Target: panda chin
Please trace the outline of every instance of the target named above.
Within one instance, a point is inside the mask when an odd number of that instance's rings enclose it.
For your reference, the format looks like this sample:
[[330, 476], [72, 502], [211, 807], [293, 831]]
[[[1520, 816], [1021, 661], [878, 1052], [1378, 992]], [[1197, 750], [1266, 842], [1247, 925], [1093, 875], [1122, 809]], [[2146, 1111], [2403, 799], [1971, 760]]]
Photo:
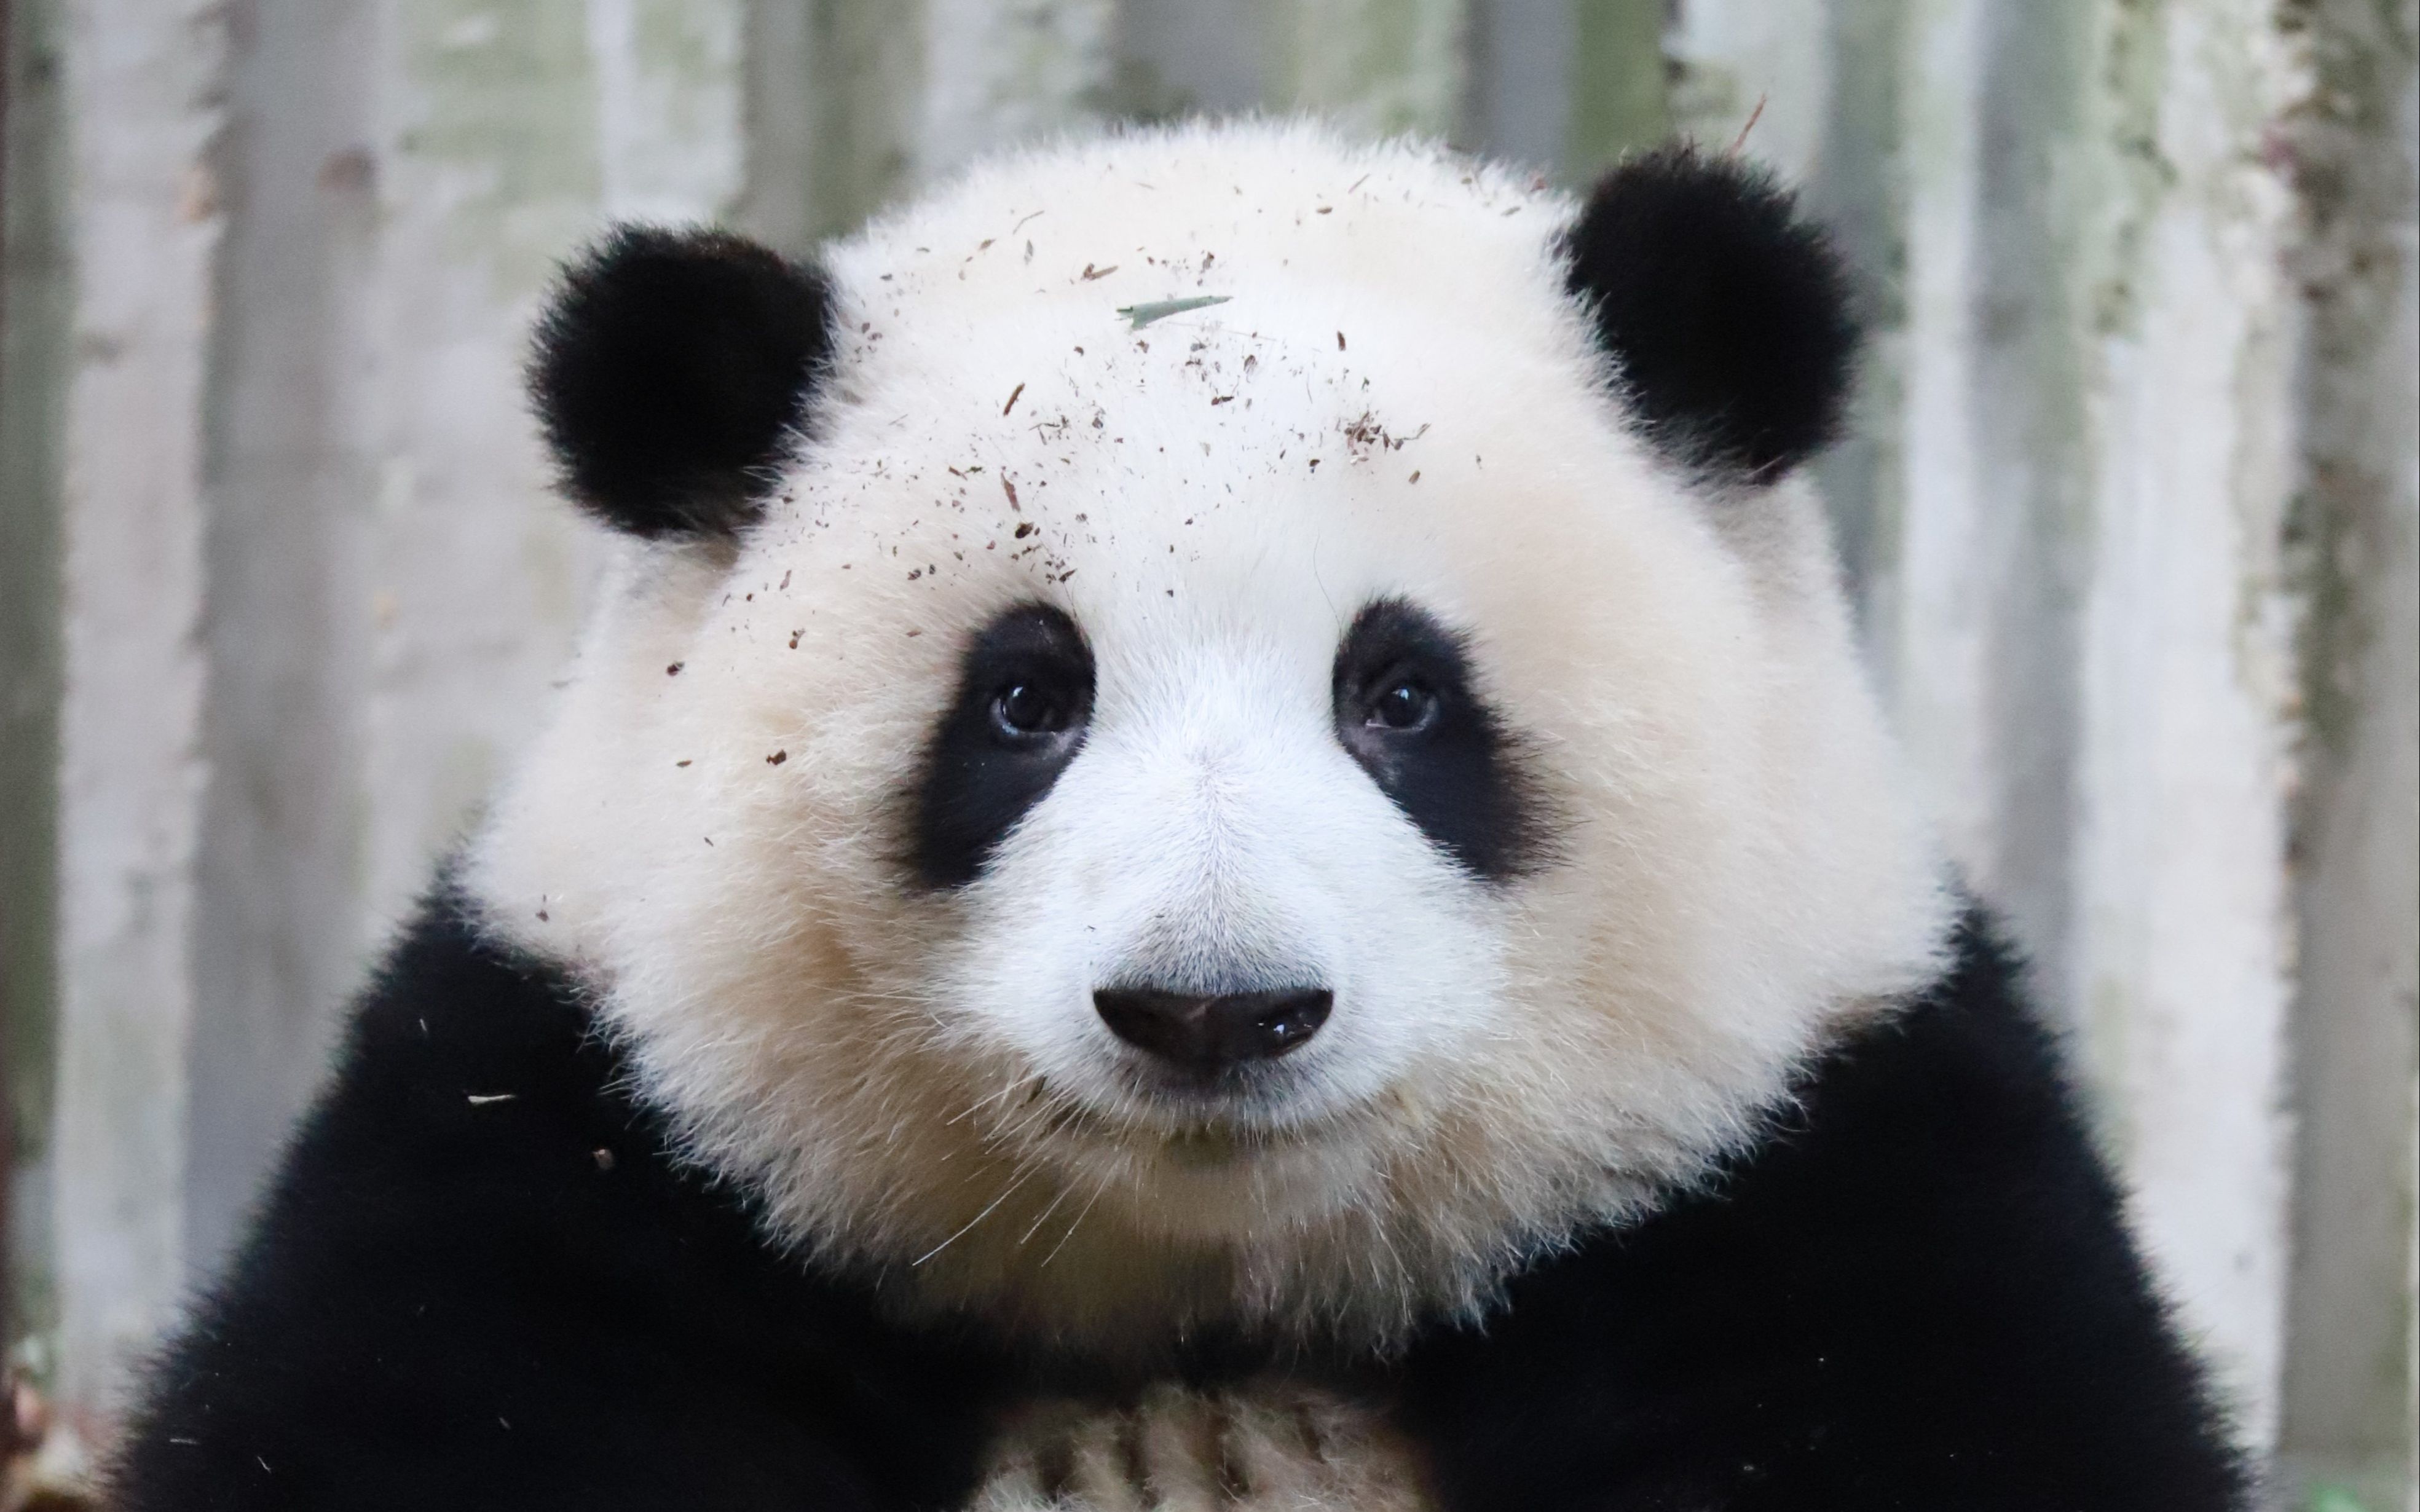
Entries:
[[1052, 1114], [1039, 1139], [1045, 1158], [1063, 1170], [1071, 1186], [1125, 1193], [1127, 1207], [1144, 1226], [1171, 1237], [1221, 1238], [1271, 1220], [1316, 1218], [1354, 1199], [1375, 1161], [1370, 1120], [1350, 1111], [1280, 1121], [1261, 1116], [1208, 1116], [1197, 1098], [1185, 1107], [1182, 1121], [1160, 1118], [1122, 1118], [1070, 1100]]
[[1163, 1148], [1138, 1164], [1132, 1177], [1131, 1220], [1138, 1228], [1178, 1242], [1222, 1244], [1249, 1242], [1297, 1226], [1321, 1224], [1369, 1195], [1371, 1163], [1359, 1141], [1347, 1138], [1281, 1149], [1266, 1148], [1225, 1159], [1204, 1158], [1198, 1149]]
[[1265, 1151], [1265, 1142], [1249, 1137], [1233, 1126], [1211, 1124], [1180, 1131], [1164, 1138], [1160, 1151], [1166, 1163], [1188, 1170], [1216, 1170], [1256, 1160]]

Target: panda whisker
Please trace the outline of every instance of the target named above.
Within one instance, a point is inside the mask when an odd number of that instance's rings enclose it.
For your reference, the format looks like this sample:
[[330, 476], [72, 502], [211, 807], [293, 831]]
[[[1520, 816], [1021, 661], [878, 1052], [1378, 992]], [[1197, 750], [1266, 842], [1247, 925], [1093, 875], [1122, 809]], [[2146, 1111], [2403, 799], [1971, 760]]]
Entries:
[[1032, 1082], [1032, 1092], [1028, 1102], [1009, 1123], [991, 1132], [985, 1139], [986, 1145], [995, 1148], [1003, 1145], [1023, 1143], [1041, 1131], [1056, 1125], [1068, 1115], [1081, 1111], [1078, 1103], [1064, 1093], [1053, 1093], [1044, 1080], [1038, 1077]]
[[945, 1250], [988, 1217], [1036, 1173], [1039, 1165], [1028, 1165], [1008, 1183], [990, 1202], [964, 1226], [932, 1249], [911, 1262], [911, 1268], [920, 1267]]
[[1035, 1105], [1011, 1123], [989, 1132], [983, 1140], [986, 1149], [996, 1149], [1024, 1145], [1055, 1123], [1063, 1106], [1055, 1101]]
[[1040, 1228], [1057, 1210], [1073, 1189], [1072, 1185], [1063, 1184], [1059, 1192], [1045, 1208], [1017, 1242], [1018, 1248], [1022, 1248], [1030, 1242]]
[[1096, 1182], [1093, 1196], [1078, 1212], [1054, 1248], [1040, 1263], [1040, 1268], [1047, 1268], [1066, 1246], [1081, 1225], [1108, 1190], [1108, 1182]]
[[[1000, 1121], [985, 1124], [977, 1131], [980, 1141], [987, 1148], [992, 1148], [1030, 1133], [1033, 1125], [1032, 1103], [1028, 1101], [1006, 1111]], [[976, 1108], [970, 1108], [969, 1113], [979, 1111], [986, 1104], [978, 1104]], [[986, 1103], [997, 1103], [1000, 1099], [986, 1100]]]
[[[953, 1127], [991, 1106], [1002, 1102], [1029, 1084], [1023, 1081], [1012, 1081], [994, 1092], [977, 1101], [945, 1121], [943, 1127]], [[1045, 1088], [1040, 1078], [1036, 1077], [1030, 1080], [1033, 1096], [1039, 1096]]]

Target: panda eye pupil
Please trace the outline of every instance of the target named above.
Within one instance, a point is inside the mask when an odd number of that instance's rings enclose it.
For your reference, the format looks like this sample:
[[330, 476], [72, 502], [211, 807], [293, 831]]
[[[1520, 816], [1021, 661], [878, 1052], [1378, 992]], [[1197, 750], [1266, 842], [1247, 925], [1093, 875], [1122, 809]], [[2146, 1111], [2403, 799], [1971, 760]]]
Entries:
[[1405, 731], [1419, 728], [1430, 718], [1436, 705], [1436, 695], [1419, 683], [1410, 679], [1402, 679], [1386, 687], [1373, 703], [1370, 722], [1391, 730]]
[[1004, 687], [995, 696], [991, 713], [996, 726], [1011, 738], [1024, 738], [1054, 733], [1065, 727], [1067, 712], [1063, 702], [1050, 692], [1029, 683], [1016, 683]]

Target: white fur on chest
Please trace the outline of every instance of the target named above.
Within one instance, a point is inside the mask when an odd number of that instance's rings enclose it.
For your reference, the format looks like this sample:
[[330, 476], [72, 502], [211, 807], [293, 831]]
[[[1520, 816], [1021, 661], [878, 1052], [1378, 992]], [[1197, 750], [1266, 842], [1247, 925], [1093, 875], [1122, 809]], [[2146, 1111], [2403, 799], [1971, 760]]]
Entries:
[[1409, 1450], [1368, 1409], [1312, 1389], [1274, 1381], [1215, 1393], [1197, 1393], [1171, 1385], [1154, 1387], [1131, 1409], [1107, 1410], [1071, 1402], [1035, 1402], [1014, 1415], [989, 1452], [983, 1483], [968, 1512], [1421, 1512], [1430, 1505]]

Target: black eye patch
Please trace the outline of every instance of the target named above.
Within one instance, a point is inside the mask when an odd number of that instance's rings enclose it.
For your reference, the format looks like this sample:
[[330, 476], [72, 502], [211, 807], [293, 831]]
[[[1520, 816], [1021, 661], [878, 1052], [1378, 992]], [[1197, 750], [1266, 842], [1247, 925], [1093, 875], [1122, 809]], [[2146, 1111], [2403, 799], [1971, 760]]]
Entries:
[[1339, 740], [1391, 801], [1439, 847], [1469, 872], [1492, 882], [1518, 877], [1551, 857], [1545, 806], [1523, 760], [1521, 743], [1474, 688], [1465, 639], [1405, 600], [1386, 598], [1361, 609], [1339, 646], [1333, 671], [1334, 719]]
[[916, 788], [910, 863], [919, 879], [933, 888], [955, 887], [974, 881], [1007, 831], [1047, 793], [1081, 744], [1093, 708], [1094, 662], [1078, 628], [1066, 614], [1048, 606], [1027, 604], [1004, 611], [975, 636], [963, 654], [957, 688], [927, 745]]

